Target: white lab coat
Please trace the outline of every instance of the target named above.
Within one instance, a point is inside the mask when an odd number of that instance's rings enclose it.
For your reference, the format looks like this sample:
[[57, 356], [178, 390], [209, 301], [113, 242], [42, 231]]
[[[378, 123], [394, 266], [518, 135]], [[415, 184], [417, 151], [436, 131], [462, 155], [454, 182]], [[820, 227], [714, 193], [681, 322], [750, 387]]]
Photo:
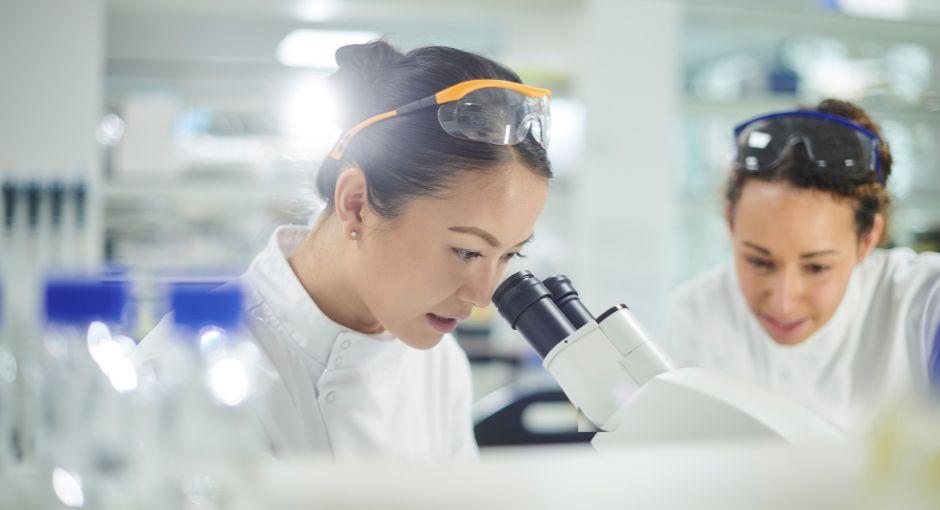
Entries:
[[[413, 460], [458, 458], [477, 455], [471, 420], [472, 388], [468, 357], [449, 334], [435, 347], [424, 351], [411, 348], [389, 334], [364, 335], [337, 324], [321, 312], [299, 282], [286, 260], [309, 232], [308, 228], [288, 226], [280, 227], [240, 280], [246, 291], [247, 333], [265, 355], [265, 370], [276, 375], [276, 380], [261, 401], [259, 420], [275, 455], [330, 454], [337, 458], [384, 456]], [[137, 359], [140, 363], [158, 356], [165, 343], [172, 341], [172, 326], [167, 316], [138, 346]]]
[[750, 311], [740, 291], [733, 266], [726, 265], [701, 275], [679, 287], [672, 297], [669, 318], [671, 331], [660, 341], [680, 365], [704, 366], [753, 381], [766, 388], [793, 396], [850, 434], [866, 430], [879, 406], [907, 394], [926, 391], [929, 386], [928, 366], [940, 323], [940, 254], [932, 253], [918, 255], [905, 247], [891, 250], [876, 250], [854, 270], [842, 301], [830, 321], [799, 345], [786, 346], [775, 343]]

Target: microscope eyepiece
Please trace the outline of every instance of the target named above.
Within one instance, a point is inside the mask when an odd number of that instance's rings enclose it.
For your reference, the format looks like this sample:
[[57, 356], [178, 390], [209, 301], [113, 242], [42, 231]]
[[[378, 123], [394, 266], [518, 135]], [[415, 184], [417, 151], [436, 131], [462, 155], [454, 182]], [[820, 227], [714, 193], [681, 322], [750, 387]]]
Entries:
[[551, 292], [553, 300], [575, 329], [579, 329], [586, 324], [594, 320], [594, 318], [588, 309], [582, 303], [578, 293], [574, 288], [569, 278], [563, 275], [554, 275], [543, 280], [545, 287]]
[[597, 320], [598, 324], [602, 323], [609, 317], [620, 310], [625, 309], [630, 310], [628, 306], [624, 304], [619, 304], [610, 308], [604, 312], [599, 316]]
[[518, 330], [540, 355], [543, 359], [552, 348], [576, 330], [552, 300], [552, 294], [538, 278], [528, 271], [521, 271], [507, 278], [494, 292], [493, 301], [500, 313], [509, 323], [513, 329]]

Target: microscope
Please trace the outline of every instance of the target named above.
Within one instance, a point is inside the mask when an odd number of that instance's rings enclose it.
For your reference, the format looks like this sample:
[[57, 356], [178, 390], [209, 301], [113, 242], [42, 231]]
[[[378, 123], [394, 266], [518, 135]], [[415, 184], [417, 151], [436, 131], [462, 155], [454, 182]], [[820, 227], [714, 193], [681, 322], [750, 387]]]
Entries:
[[591, 443], [599, 452], [621, 443], [643, 441], [727, 440], [771, 440], [794, 444], [811, 444], [836, 441], [845, 437], [835, 427], [802, 405], [786, 397], [708, 369], [693, 367], [679, 368], [657, 344], [628, 308], [622, 304], [612, 307], [595, 318], [583, 304], [567, 276], [556, 275], [541, 281], [528, 271], [521, 271], [507, 278], [495, 291], [492, 300], [502, 316], [540, 354], [545, 368], [555, 379], [578, 412], [578, 431], [597, 431]]

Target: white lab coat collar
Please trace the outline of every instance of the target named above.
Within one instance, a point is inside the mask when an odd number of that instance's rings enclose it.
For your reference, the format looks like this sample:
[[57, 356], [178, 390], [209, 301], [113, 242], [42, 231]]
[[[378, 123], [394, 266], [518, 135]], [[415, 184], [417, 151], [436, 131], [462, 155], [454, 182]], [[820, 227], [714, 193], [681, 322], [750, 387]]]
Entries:
[[288, 263], [288, 258], [310, 233], [311, 228], [299, 226], [281, 226], [275, 231], [266, 247], [255, 259], [243, 277], [256, 294], [257, 301], [266, 301], [276, 317], [276, 323], [270, 326], [282, 329], [282, 337], [292, 342], [321, 365], [326, 366], [338, 337], [353, 343], [345, 364], [368, 365], [381, 359], [383, 364], [401, 356], [408, 347], [386, 332], [370, 335], [354, 331], [335, 322], [322, 312], [304, 288]]

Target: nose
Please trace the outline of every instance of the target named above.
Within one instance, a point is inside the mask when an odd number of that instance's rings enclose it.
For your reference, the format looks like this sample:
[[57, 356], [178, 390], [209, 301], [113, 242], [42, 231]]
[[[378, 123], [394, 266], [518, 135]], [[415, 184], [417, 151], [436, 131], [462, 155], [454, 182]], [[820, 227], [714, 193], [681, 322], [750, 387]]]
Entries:
[[798, 308], [803, 296], [803, 282], [800, 274], [798, 268], [789, 268], [779, 272], [770, 287], [770, 311], [779, 318], [788, 319]]
[[468, 273], [463, 283], [458, 292], [457, 296], [462, 302], [469, 303], [478, 308], [485, 308], [490, 304], [492, 295], [502, 274], [502, 270], [496, 265], [480, 264], [479, 270]]

